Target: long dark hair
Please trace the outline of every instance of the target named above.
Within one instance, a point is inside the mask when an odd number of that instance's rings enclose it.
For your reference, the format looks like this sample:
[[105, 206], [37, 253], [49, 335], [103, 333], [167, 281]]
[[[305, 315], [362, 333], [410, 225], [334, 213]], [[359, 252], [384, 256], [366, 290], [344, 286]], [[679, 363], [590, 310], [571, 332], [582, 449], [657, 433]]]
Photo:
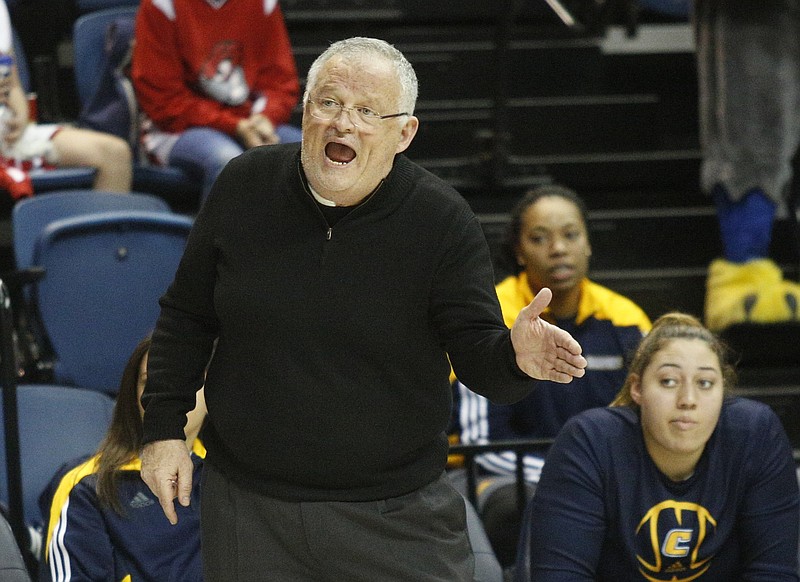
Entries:
[[110, 507], [118, 513], [123, 512], [119, 499], [117, 485], [119, 468], [137, 458], [142, 445], [143, 429], [139, 405], [138, 386], [141, 362], [149, 350], [152, 339], [148, 336], [139, 343], [133, 351], [123, 372], [110, 426], [97, 451], [98, 458], [96, 475], [97, 479], [96, 487], [98, 498], [101, 504]]

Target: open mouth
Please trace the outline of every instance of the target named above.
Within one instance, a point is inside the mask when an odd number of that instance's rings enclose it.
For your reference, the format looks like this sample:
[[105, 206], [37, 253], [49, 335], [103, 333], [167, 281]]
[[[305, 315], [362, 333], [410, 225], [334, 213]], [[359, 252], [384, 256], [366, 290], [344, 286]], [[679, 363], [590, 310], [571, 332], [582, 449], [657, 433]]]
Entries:
[[326, 145], [325, 150], [326, 157], [335, 164], [344, 166], [348, 164], [356, 158], [356, 152], [350, 147], [341, 143], [331, 142]]

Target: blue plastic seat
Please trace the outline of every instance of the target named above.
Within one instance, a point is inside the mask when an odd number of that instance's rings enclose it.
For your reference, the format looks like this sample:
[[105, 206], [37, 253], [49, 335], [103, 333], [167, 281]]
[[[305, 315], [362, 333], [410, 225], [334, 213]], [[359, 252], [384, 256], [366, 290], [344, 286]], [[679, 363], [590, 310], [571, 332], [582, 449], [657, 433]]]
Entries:
[[53, 382], [52, 366], [54, 359], [47, 335], [32, 299], [33, 286], [43, 277], [43, 268], [34, 264], [34, 248], [40, 234], [48, 224], [56, 220], [101, 211], [143, 210], [170, 213], [170, 208], [166, 201], [154, 195], [135, 193], [121, 194], [88, 189], [56, 191], [18, 201], [12, 210], [12, 239], [16, 270], [11, 272], [3, 273], [3, 279], [9, 291], [17, 335], [21, 369], [26, 381]]
[[[120, 19], [135, 19], [138, 3], [118, 1], [119, 6], [88, 12], [78, 17], [73, 25], [74, 75], [76, 84], [78, 100], [81, 106], [87, 104], [96, 92], [103, 65], [106, 34], [110, 24]], [[199, 201], [201, 189], [201, 181], [192, 178], [179, 168], [154, 165], [140, 161], [135, 161], [133, 169], [133, 190], [151, 192], [165, 198], [171, 202]], [[91, 4], [99, 4], [102, 2], [91, 2]]]
[[[95, 391], [63, 386], [40, 384], [20, 384], [16, 390], [24, 522], [29, 525], [37, 525], [44, 522], [38, 504], [38, 498], [60, 466], [68, 461], [94, 452], [105, 434], [110, 423], [115, 400], [108, 395]], [[5, 415], [0, 414], [0, 474], [0, 501], [9, 504], [8, 479], [6, 463]]]
[[37, 380], [75, 385], [115, 393], [124, 364], [137, 343], [153, 329], [159, 308], [158, 301], [173, 277], [192, 224], [191, 218], [171, 212], [168, 203], [156, 195], [138, 193], [120, 194], [90, 190], [56, 192], [19, 201], [12, 210], [12, 238], [16, 267], [15, 293], [4, 276], [11, 293], [15, 324], [26, 372]]
[[121, 7], [138, 7], [139, 0], [75, 0], [75, 6], [79, 14], [84, 14], [100, 10]]
[[141, 339], [152, 331], [159, 313], [158, 301], [172, 281], [192, 225], [190, 217], [171, 213], [143, 211], [109, 211], [71, 217], [51, 222], [37, 239], [31, 264], [44, 269], [44, 275], [35, 285], [32, 301], [42, 328], [54, 354], [54, 381], [116, 394], [127, 358]]
[[138, 210], [170, 212], [170, 207], [165, 200], [152, 194], [138, 193], [123, 194], [85, 189], [51, 191], [45, 195], [19, 200], [12, 209], [12, 225], [13, 247], [15, 261], [17, 269], [26, 269], [32, 266], [34, 246], [37, 238], [46, 225], [56, 220], [89, 213], [116, 210]]

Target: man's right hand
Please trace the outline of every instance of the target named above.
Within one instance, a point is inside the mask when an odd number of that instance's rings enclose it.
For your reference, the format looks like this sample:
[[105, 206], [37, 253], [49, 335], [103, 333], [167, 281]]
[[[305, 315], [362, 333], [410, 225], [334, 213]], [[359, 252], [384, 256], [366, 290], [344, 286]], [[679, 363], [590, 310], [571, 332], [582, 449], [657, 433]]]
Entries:
[[165, 515], [172, 525], [176, 525], [178, 520], [174, 505], [175, 496], [181, 505], [188, 506], [190, 502], [194, 466], [184, 440], [176, 440], [153, 441], [143, 446], [141, 457], [141, 477], [152, 491], [158, 498]]

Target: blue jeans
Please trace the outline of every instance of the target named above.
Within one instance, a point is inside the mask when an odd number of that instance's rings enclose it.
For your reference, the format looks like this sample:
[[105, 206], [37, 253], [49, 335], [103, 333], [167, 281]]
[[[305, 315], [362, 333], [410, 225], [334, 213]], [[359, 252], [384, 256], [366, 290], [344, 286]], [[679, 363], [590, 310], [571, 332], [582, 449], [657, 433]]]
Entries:
[[[215, 129], [203, 127], [194, 127], [183, 132], [171, 150], [168, 163], [183, 170], [192, 178], [202, 182], [202, 193], [201, 204], [208, 195], [218, 175], [229, 161], [243, 152], [244, 148], [232, 137]], [[301, 130], [297, 127], [286, 124], [277, 127], [276, 132], [282, 143], [299, 142], [301, 138]]]

